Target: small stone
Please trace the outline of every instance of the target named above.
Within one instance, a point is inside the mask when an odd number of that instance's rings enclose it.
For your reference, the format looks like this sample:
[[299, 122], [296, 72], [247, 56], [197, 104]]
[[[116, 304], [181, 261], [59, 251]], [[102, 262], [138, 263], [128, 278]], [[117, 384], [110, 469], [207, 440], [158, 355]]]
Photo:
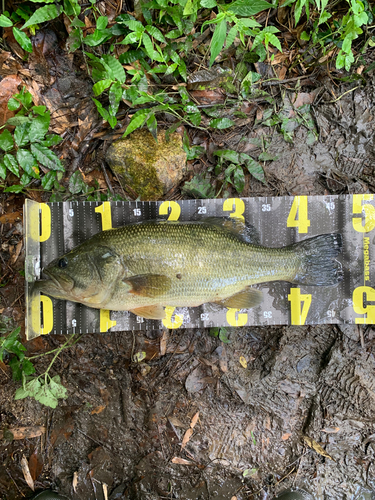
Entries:
[[157, 143], [149, 131], [145, 129], [135, 131], [127, 137], [113, 142], [107, 152], [106, 159], [113, 171], [117, 173], [120, 181], [125, 189], [129, 186], [143, 200], [158, 200], [173, 187], [182, 181], [185, 172], [187, 156], [183, 149], [181, 136], [177, 133], [171, 134], [167, 143], [164, 130], [157, 133]]

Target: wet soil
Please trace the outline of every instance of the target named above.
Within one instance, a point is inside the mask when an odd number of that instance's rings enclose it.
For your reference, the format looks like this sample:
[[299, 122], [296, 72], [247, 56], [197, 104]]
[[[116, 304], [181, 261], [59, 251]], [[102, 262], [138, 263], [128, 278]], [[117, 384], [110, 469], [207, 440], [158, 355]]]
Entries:
[[[101, 335], [83, 335], [75, 346], [63, 352], [53, 366], [53, 374], [60, 374], [70, 396], [54, 410], [28, 399], [15, 402], [14, 393], [19, 384], [13, 382], [7, 364], [0, 364], [0, 429], [43, 426], [44, 431], [37, 437], [10, 441], [4, 437], [0, 442], [0, 499], [12, 500], [32, 497], [33, 493], [27, 485], [20, 466], [23, 455], [28, 459], [36, 490], [51, 487], [75, 500], [138, 499], [266, 500], [288, 487], [300, 487], [311, 493], [315, 499], [362, 500], [375, 498], [375, 331], [373, 327], [347, 326], [240, 328], [229, 331], [230, 343], [224, 344], [205, 330], [126, 332]], [[370, 75], [367, 84], [355, 89], [359, 82], [334, 87], [327, 78], [314, 94], [312, 114], [319, 140], [308, 146], [308, 129], [302, 125], [296, 126], [293, 141], [288, 143], [279, 132], [259, 124], [247, 125], [234, 134], [220, 135], [220, 147], [234, 147], [249, 153], [249, 140], [255, 137], [268, 137], [268, 153], [278, 158], [265, 164], [268, 187], [248, 177], [243, 196], [373, 192], [375, 187], [374, 126], [374, 91]], [[23, 252], [19, 243], [22, 239], [22, 197], [0, 194], [1, 218], [2, 274], [8, 276], [0, 292], [1, 316], [16, 324], [23, 322]], [[27, 343], [28, 355], [49, 351], [64, 343], [64, 336], [45, 336]], [[277, 100], [279, 108], [287, 109], [295, 97], [289, 90]], [[37, 373], [42, 373], [51, 361], [51, 354], [35, 361]], [[134, 361], [137, 352], [146, 352], [146, 358], [140, 364]], [[308, 447], [306, 436], [321, 446]]]

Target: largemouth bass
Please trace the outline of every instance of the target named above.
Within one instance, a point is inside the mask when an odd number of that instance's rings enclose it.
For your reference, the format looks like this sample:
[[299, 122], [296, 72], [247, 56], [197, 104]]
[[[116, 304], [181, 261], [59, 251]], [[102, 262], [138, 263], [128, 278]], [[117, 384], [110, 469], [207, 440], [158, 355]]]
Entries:
[[44, 270], [49, 279], [35, 282], [35, 290], [57, 298], [81, 303], [91, 307], [115, 310], [128, 310], [139, 316], [151, 319], [163, 319], [165, 306], [195, 307], [210, 302], [233, 308], [251, 308], [260, 304], [262, 300], [262, 292], [249, 286], [256, 284], [281, 280], [296, 284], [328, 286], [337, 284], [343, 277], [342, 266], [336, 259], [342, 248], [341, 234], [327, 234], [318, 236], [281, 248], [270, 248], [259, 245], [253, 231], [237, 220], [217, 219], [208, 219], [194, 222], [170, 222], [152, 221], [133, 224], [99, 233], [64, 255], [51, 262]]

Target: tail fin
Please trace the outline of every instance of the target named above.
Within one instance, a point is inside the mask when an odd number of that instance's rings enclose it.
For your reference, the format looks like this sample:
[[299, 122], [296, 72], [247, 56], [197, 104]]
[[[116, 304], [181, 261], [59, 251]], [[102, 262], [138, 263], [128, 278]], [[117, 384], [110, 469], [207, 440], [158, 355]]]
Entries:
[[341, 263], [335, 259], [342, 250], [342, 238], [341, 234], [324, 234], [290, 245], [295, 251], [302, 255], [302, 259], [301, 266], [297, 273], [293, 282], [297, 284], [310, 285], [317, 285], [324, 286], [335, 285], [343, 279], [343, 271]]

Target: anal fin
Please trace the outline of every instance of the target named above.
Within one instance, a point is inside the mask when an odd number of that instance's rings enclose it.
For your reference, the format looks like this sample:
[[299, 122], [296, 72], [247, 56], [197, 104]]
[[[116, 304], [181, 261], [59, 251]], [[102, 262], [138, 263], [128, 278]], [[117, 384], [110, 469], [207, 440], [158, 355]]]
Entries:
[[243, 309], [247, 309], [255, 307], [261, 304], [263, 300], [263, 293], [257, 289], [251, 288], [247, 288], [242, 291], [223, 300], [216, 302], [224, 307], [231, 308]]
[[151, 306], [147, 306], [139, 307], [131, 310], [129, 311], [136, 315], [142, 317], [146, 319], [150, 319], [161, 320], [165, 318], [165, 311], [162, 305], [153, 305]]

